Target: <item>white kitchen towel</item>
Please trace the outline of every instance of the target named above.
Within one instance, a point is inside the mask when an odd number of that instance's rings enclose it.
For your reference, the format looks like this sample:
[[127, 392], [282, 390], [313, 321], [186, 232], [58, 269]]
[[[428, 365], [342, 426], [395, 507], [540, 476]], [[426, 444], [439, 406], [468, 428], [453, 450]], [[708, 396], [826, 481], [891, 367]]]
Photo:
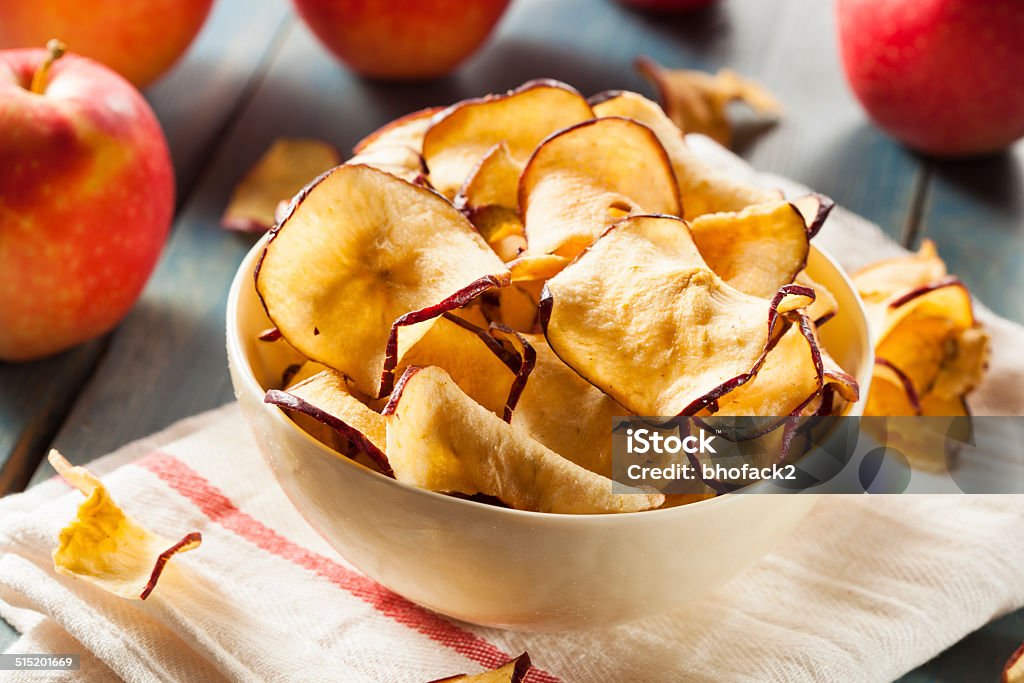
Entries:
[[[604, 631], [537, 635], [480, 628], [439, 617], [387, 591], [348, 566], [301, 518], [275, 483], [234, 404], [177, 424], [91, 464], [126, 511], [156, 532], [171, 538], [198, 529], [205, 539], [200, 549], [175, 558], [147, 602], [126, 601], [53, 571], [50, 555], [60, 529], [72, 516], [82, 496], [56, 479], [0, 501], [0, 614], [24, 634], [8, 652], [82, 654], [81, 671], [62, 675], [67, 680], [310, 680], [415, 682], [494, 666], [527, 649], [536, 665], [528, 680], [536, 682], [714, 681], [888, 681], [923, 662], [998, 615], [1024, 605], [1024, 496], [826, 496], [790, 537], [756, 565], [690, 608]], [[1024, 329], [981, 311], [995, 348], [990, 375], [975, 397], [974, 409], [991, 414], [1024, 414], [1024, 359], [1014, 355], [1024, 344]], [[850, 267], [900, 251], [875, 226], [839, 210], [818, 239]], [[737, 174], [750, 174], [749, 167], [702, 139], [693, 139], [694, 148]], [[41, 680], [39, 673], [11, 673], [10, 680]], [[760, 176], [760, 181], [798, 191], [781, 179]]]

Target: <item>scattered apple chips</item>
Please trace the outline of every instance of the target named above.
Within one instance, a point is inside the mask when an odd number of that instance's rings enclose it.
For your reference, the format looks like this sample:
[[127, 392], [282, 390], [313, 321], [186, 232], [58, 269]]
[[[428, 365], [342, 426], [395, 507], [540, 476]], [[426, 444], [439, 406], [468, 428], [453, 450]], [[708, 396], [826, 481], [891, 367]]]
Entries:
[[[265, 399], [287, 410], [299, 426], [341, 454], [410, 485], [527, 510], [573, 514], [641, 511], [665, 505], [663, 495], [645, 490], [614, 494], [610, 479], [613, 416], [800, 416], [841, 413], [860, 398], [857, 383], [821, 346], [817, 330], [838, 312], [835, 297], [805, 273], [810, 242], [829, 215], [833, 202], [816, 194], [787, 199], [778, 192], [747, 186], [711, 170], [690, 152], [682, 130], [658, 104], [633, 92], [608, 92], [588, 100], [561, 82], [536, 81], [506, 93], [409, 114], [363, 139], [352, 160], [323, 175], [300, 193], [268, 239], [254, 279], [273, 329], [260, 338], [281, 348], [290, 371]], [[877, 321], [880, 363], [870, 404], [898, 411], [955, 409], [958, 397], [978, 383], [987, 341], [974, 322], [966, 292], [926, 250], [908, 265], [880, 264], [857, 279]]]

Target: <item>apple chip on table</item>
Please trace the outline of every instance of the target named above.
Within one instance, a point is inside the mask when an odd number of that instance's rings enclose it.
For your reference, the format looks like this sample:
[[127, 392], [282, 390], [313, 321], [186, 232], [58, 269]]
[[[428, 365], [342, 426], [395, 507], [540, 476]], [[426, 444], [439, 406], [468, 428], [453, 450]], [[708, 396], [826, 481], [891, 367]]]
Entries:
[[633, 92], [610, 92], [588, 101], [568, 86], [541, 80], [511, 92], [418, 112], [386, 125], [357, 145], [355, 157], [302, 190], [267, 240], [255, 284], [274, 330], [264, 336], [293, 371], [265, 399], [287, 410], [302, 428], [340, 454], [405, 483], [448, 494], [492, 500], [519, 509], [560, 513], [636, 512], [682, 502], [648, 490], [611, 492], [611, 419], [626, 415], [765, 416], [787, 417], [842, 414], [850, 404], [866, 399], [868, 412], [927, 414], [931, 411], [963, 412], [962, 397], [981, 377], [987, 346], [962, 285], [949, 277], [929, 246], [908, 262], [883, 262], [858, 274], [858, 285], [868, 305], [880, 358], [871, 395], [863, 398], [855, 381], [820, 345], [818, 330], [838, 311], [836, 298], [805, 272], [811, 242], [828, 216], [833, 202], [816, 194], [784, 199], [780, 193], [744, 185], [709, 168], [688, 150], [683, 133], [658, 104]]
[[155, 588], [170, 559], [177, 554], [197, 548], [203, 540], [198, 532], [188, 533], [176, 542], [153, 533], [125, 514], [113, 500], [103, 483], [84, 467], [71, 465], [58, 451], [52, 450], [48, 457], [50, 463], [62, 478], [86, 497], [79, 507], [75, 518], [60, 533], [58, 546], [53, 552], [54, 569], [57, 573], [85, 581], [101, 589], [123, 598], [145, 600]]

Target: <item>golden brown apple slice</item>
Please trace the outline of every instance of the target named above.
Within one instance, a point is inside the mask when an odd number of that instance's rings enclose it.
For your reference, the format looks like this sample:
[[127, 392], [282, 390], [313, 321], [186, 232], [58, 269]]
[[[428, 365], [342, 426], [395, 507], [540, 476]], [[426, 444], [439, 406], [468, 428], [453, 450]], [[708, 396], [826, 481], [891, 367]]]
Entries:
[[749, 206], [781, 199], [781, 193], [743, 184], [712, 167], [692, 153], [685, 142], [683, 133], [664, 112], [658, 104], [636, 93], [625, 91], [610, 91], [596, 96], [590, 100], [595, 114], [600, 117], [614, 116], [631, 118], [651, 128], [668, 154], [677, 182], [684, 212], [684, 217], [688, 220], [707, 213], [732, 212], [739, 211]]
[[87, 497], [79, 506], [76, 518], [60, 531], [59, 544], [52, 554], [54, 570], [59, 574], [82, 580], [122, 598], [145, 600], [154, 589], [169, 560], [176, 554], [198, 548], [202, 540], [201, 533], [192, 532], [175, 542], [153, 533], [125, 514], [113, 500], [102, 482], [84, 467], [71, 465], [57, 450], [51, 450], [47, 459], [61, 477]]
[[542, 140], [556, 131], [592, 118], [593, 114], [585, 99], [572, 88], [556, 81], [540, 80], [529, 82], [508, 93], [460, 102], [436, 116], [423, 141], [423, 156], [430, 171], [429, 179], [433, 186], [448, 198], [453, 198], [487, 152], [496, 144], [504, 143], [512, 160], [522, 165]]
[[297, 424], [312, 435], [340, 452], [347, 453], [348, 449], [323, 435], [315, 424], [325, 425], [355, 447], [356, 451], [369, 457], [377, 469], [388, 475], [392, 474], [385, 452], [386, 441], [384, 420], [382, 416], [368, 407], [351, 393], [344, 376], [332, 370], [325, 370], [290, 387], [286, 391], [270, 390], [265, 397], [265, 402], [281, 407], [291, 412]]
[[508, 424], [467, 396], [443, 370], [435, 366], [420, 368], [406, 368], [384, 412], [387, 422], [387, 451], [397, 479], [408, 484], [435, 491], [472, 495], [480, 493], [495, 497], [515, 509], [560, 513], [585, 514], [640, 511], [657, 507], [664, 501], [660, 493], [637, 491], [623, 494], [613, 494], [611, 480], [589, 471], [558, 455], [530, 437], [519, 428]]
[[778, 320], [778, 305], [787, 294], [813, 295], [797, 285], [785, 285], [770, 301], [742, 293], [726, 283], [705, 264], [683, 220], [661, 216], [637, 216], [619, 222], [571, 264], [547, 282], [539, 316], [551, 348], [569, 366], [635, 414], [652, 416], [689, 415], [707, 409], [714, 413], [720, 398], [752, 378], [763, 363]]
[[593, 472], [611, 477], [612, 451], [611, 426], [613, 417], [629, 415], [629, 411], [582, 378], [555, 355], [542, 335], [525, 335], [536, 352], [536, 364], [516, 407], [511, 424], [525, 430], [531, 437], [558, 454]]
[[511, 274], [463, 215], [436, 193], [364, 165], [342, 165], [323, 177], [297, 200], [285, 221], [275, 230], [256, 269], [256, 285], [267, 314], [289, 342], [304, 355], [347, 375], [361, 392], [376, 397], [389, 393], [397, 357], [397, 328], [426, 320], [463, 305], [487, 289], [508, 285]]
[[433, 117], [445, 109], [444, 107], [430, 107], [407, 114], [384, 125], [368, 135], [358, 142], [353, 149], [353, 154], [357, 155], [365, 152], [375, 147], [382, 147], [398, 145], [409, 147], [416, 151], [421, 153], [424, 135], [431, 125]]
[[977, 327], [973, 327], [961, 331], [945, 341], [946, 354], [930, 388], [930, 394], [943, 399], [950, 399], [962, 397], [980, 384], [987, 368], [990, 350], [989, 345], [990, 340], [987, 332]]
[[864, 411], [865, 416], [912, 416], [921, 414], [920, 400], [910, 380], [896, 367], [883, 360], [877, 360], [872, 372], [871, 385]]
[[463, 674], [447, 677], [430, 682], [432, 683], [523, 683], [531, 666], [531, 661], [527, 651], [496, 669], [473, 675]]
[[782, 286], [792, 282], [798, 273], [804, 268], [809, 250], [809, 235], [804, 218], [794, 205], [788, 202], [780, 201], [774, 203], [755, 205], [736, 213], [707, 214], [694, 219], [690, 224], [693, 238], [705, 261], [723, 280], [742, 292], [761, 297], [770, 297]]
[[686, 132], [704, 134], [726, 147], [732, 146], [733, 128], [728, 116], [727, 107], [734, 102], [741, 102], [750, 107], [757, 115], [773, 121], [782, 116], [782, 106], [774, 96], [759, 84], [743, 78], [730, 69], [721, 69], [717, 74], [681, 69], [667, 69], [650, 59], [642, 57], [636, 60], [635, 69], [657, 89], [663, 108], [674, 123]]
[[275, 225], [276, 209], [281, 201], [287, 202], [308, 183], [322, 173], [339, 164], [341, 160], [336, 149], [328, 143], [319, 140], [282, 138], [275, 141], [235, 188], [221, 221], [225, 228], [249, 232], [262, 232]]
[[495, 145], [485, 153], [459, 190], [454, 199], [454, 205], [469, 214], [486, 207], [495, 206], [515, 209], [518, 204], [517, 192], [520, 175], [525, 165], [525, 160], [517, 161], [512, 155], [506, 143], [502, 142]]
[[352, 164], [360, 164], [373, 167], [396, 176], [411, 183], [422, 185], [426, 184], [427, 169], [420, 154], [413, 148], [406, 145], [394, 144], [396, 145], [373, 145], [350, 159], [345, 163]]
[[714, 414], [726, 416], [784, 417], [799, 414], [819, 393], [824, 383], [824, 371], [822, 359], [814, 333], [808, 320], [798, 314], [798, 319], [785, 332], [768, 352], [762, 365], [755, 376], [749, 381], [723, 396], [719, 401], [719, 410]]
[[915, 254], [878, 261], [859, 270], [851, 277], [861, 297], [867, 302], [879, 302], [887, 299], [895, 293], [913, 289], [944, 279], [947, 274], [945, 263], [938, 256], [934, 243], [926, 239], [922, 243], [919, 251]]
[[446, 314], [435, 319], [404, 328], [399, 331], [397, 373], [401, 374], [406, 367], [435, 365], [444, 369], [461, 390], [484, 407], [499, 416], [510, 414], [522, 389], [513, 387], [523, 358], [506, 349], [483, 329], [455, 316]]
[[529, 252], [539, 254], [547, 253], [571, 258], [578, 254], [608, 229], [613, 223], [630, 214], [645, 213], [682, 215], [674, 174], [665, 151], [649, 128], [630, 119], [607, 117], [584, 122], [553, 135], [536, 149], [520, 179], [519, 204], [525, 227]]

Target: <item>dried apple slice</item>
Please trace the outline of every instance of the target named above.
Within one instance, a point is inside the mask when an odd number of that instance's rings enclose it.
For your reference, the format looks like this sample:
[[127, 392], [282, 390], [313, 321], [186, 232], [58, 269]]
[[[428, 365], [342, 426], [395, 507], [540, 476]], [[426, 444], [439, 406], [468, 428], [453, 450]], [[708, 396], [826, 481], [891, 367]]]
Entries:
[[652, 131], [634, 120], [617, 117], [606, 117], [581, 123], [553, 135], [536, 149], [520, 179], [519, 204], [525, 227], [528, 247], [531, 253], [549, 253], [571, 258], [578, 254], [615, 222], [627, 215], [641, 213], [681, 215], [678, 190], [668, 157]]
[[750, 107], [757, 115], [773, 121], [782, 116], [782, 106], [774, 96], [759, 84], [741, 77], [733, 71], [724, 68], [714, 75], [705, 72], [679, 69], [667, 69], [650, 59], [642, 57], [635, 62], [636, 70], [653, 84], [658, 92], [664, 110], [676, 125], [686, 132], [704, 134], [726, 147], [732, 146], [733, 130], [726, 108], [733, 102], [741, 102]]
[[352, 164], [360, 164], [373, 167], [396, 176], [411, 183], [422, 185], [426, 184], [427, 169], [419, 152], [407, 145], [373, 145], [350, 159], [345, 163]]
[[433, 117], [445, 109], [444, 107], [430, 107], [407, 114], [384, 125], [368, 135], [358, 142], [353, 149], [353, 154], [357, 155], [365, 152], [374, 147], [381, 147], [397, 145], [406, 146], [418, 152], [422, 151], [423, 137], [431, 125]]
[[516, 209], [518, 202], [517, 194], [519, 179], [525, 163], [514, 159], [506, 143], [500, 142], [487, 151], [461, 187], [454, 199], [455, 206], [470, 214], [485, 207], [495, 206]]
[[693, 239], [707, 264], [726, 282], [742, 292], [761, 297], [770, 297], [782, 286], [792, 282], [798, 273], [804, 268], [809, 250], [809, 237], [804, 218], [794, 205], [788, 202], [778, 202], [751, 206], [738, 213], [707, 214], [694, 219], [690, 224]]
[[536, 352], [536, 364], [516, 407], [511, 424], [525, 430], [530, 436], [561, 456], [593, 472], [610, 477], [612, 470], [612, 451], [611, 426], [613, 417], [629, 415], [629, 411], [578, 375], [574, 370], [563, 363], [550, 348], [542, 335], [525, 335]]
[[684, 217], [688, 220], [704, 214], [739, 211], [749, 206], [781, 199], [781, 193], [744, 184], [710, 166], [694, 154], [685, 143], [683, 133], [668, 117], [658, 104], [636, 93], [625, 91], [612, 91], [595, 96], [590, 100], [595, 114], [600, 117], [616, 116], [631, 118], [651, 128], [668, 154], [676, 179], [684, 211]]
[[920, 400], [909, 378], [896, 367], [884, 360], [877, 360], [872, 372], [871, 386], [864, 409], [865, 416], [912, 416], [921, 414]]
[[531, 666], [531, 661], [527, 651], [498, 668], [475, 675], [463, 674], [447, 677], [430, 682], [433, 683], [523, 683]]
[[401, 374], [406, 367], [434, 365], [443, 368], [464, 393], [498, 416], [503, 416], [514, 407], [521, 388], [513, 389], [522, 361], [521, 357], [507, 350], [485, 330], [457, 317], [446, 314], [435, 319], [404, 328], [399, 331], [397, 373]]
[[76, 518], [60, 532], [58, 547], [53, 552], [54, 570], [60, 574], [82, 580], [122, 598], [145, 600], [154, 589], [169, 560], [176, 554], [197, 548], [202, 543], [201, 533], [189, 533], [176, 543], [151, 532], [126, 515], [114, 501], [101, 481], [84, 467], [74, 466], [55, 450], [51, 450], [47, 458], [58, 474], [87, 498], [79, 506]]
[[330, 144], [319, 140], [282, 138], [275, 141], [235, 188], [221, 221], [222, 226], [229, 229], [247, 232], [262, 232], [272, 227], [276, 221], [276, 208], [280, 202], [289, 200], [309, 182], [341, 161], [337, 150]]
[[859, 270], [851, 277], [864, 302], [879, 302], [887, 299], [895, 293], [917, 288], [932, 282], [943, 280], [947, 275], [946, 265], [939, 257], [933, 241], [925, 239], [922, 243], [919, 251], [915, 254], [878, 261]]
[[554, 132], [591, 118], [593, 114], [585, 99], [575, 90], [564, 84], [549, 79], [529, 82], [508, 93], [460, 102], [436, 116], [423, 141], [423, 156], [430, 171], [429, 178], [434, 187], [448, 198], [453, 198], [485, 154], [496, 144], [504, 143], [512, 160], [522, 165], [542, 140]]
[[703, 260], [684, 222], [665, 216], [637, 216], [619, 222], [571, 264], [548, 282], [541, 302], [540, 319], [551, 348], [568, 365], [635, 414], [652, 416], [687, 415], [706, 409], [715, 412], [718, 399], [751, 379], [763, 362], [776, 327], [779, 303], [787, 294], [814, 295], [797, 285], [786, 285], [769, 301], [742, 293], [721, 280]]
[[930, 388], [930, 393], [944, 399], [953, 399], [967, 394], [980, 384], [987, 368], [989, 353], [989, 336], [983, 329], [972, 327], [959, 332], [945, 341], [945, 356]]
[[526, 282], [550, 279], [567, 266], [571, 259], [553, 254], [539, 254], [525, 253], [507, 264], [511, 274], [511, 282]]
[[444, 370], [435, 366], [420, 368], [414, 366], [407, 369], [399, 381], [384, 414], [387, 420], [387, 451], [398, 480], [425, 489], [453, 493], [490, 495], [517, 509], [557, 513], [585, 514], [639, 511], [658, 507], [664, 500], [660, 493], [639, 491], [613, 495], [611, 480], [589, 471], [554, 453], [516, 427], [508, 424], [465, 394]]
[[304, 355], [349, 376], [361, 392], [377, 398], [390, 392], [397, 355], [397, 328], [426, 320], [465, 304], [487, 289], [508, 285], [511, 274], [463, 215], [437, 194], [365, 165], [342, 165], [307, 189], [269, 240], [256, 270], [256, 285], [267, 314], [290, 343]]
[[[327, 426], [369, 457], [377, 469], [390, 476], [392, 472], [385, 454], [386, 437], [383, 417], [365, 405], [351, 393], [344, 376], [332, 370], [326, 370], [290, 387], [287, 391], [269, 390], [265, 397], [265, 402], [281, 407], [295, 414], [307, 416], [316, 422]], [[307, 421], [296, 420], [299, 425], [315, 436], [319, 436], [315, 430], [311, 430]]]
[[719, 409], [714, 415], [728, 416], [783, 417], [799, 414], [819, 393], [824, 383], [824, 370], [822, 358], [813, 330], [806, 316], [798, 316], [798, 320], [787, 329], [767, 354], [762, 365], [755, 376], [749, 381], [723, 396], [719, 401]]

